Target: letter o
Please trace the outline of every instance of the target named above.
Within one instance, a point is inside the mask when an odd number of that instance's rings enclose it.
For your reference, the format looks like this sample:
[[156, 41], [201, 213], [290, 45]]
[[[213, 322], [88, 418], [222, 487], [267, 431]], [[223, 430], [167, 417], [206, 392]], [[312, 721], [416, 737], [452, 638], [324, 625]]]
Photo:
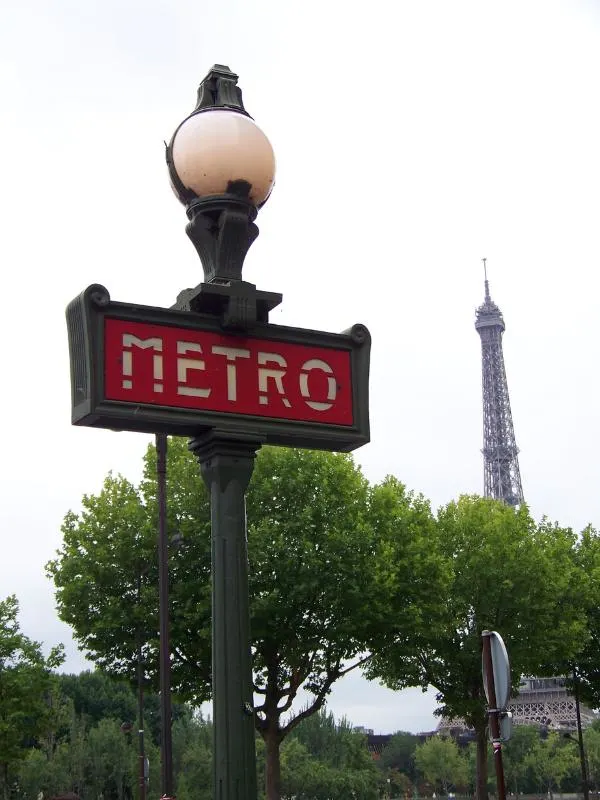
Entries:
[[[333, 405], [333, 401], [335, 401], [337, 392], [337, 384], [331, 366], [321, 359], [310, 359], [301, 366], [301, 372], [299, 378], [299, 382], [300, 392], [306, 403], [311, 409], [321, 411], [329, 410]], [[314, 369], [319, 369], [328, 375], [328, 385], [327, 400], [331, 402], [321, 402], [310, 400], [310, 393], [308, 385], [308, 373]]]

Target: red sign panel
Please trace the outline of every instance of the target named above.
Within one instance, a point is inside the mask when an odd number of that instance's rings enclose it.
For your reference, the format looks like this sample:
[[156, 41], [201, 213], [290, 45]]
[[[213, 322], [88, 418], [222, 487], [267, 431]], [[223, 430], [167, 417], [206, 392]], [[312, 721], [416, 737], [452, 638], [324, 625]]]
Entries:
[[155, 324], [149, 324], [106, 317], [104, 331], [105, 398], [109, 400], [239, 414], [349, 426], [353, 424], [351, 359], [349, 350], [311, 346]]

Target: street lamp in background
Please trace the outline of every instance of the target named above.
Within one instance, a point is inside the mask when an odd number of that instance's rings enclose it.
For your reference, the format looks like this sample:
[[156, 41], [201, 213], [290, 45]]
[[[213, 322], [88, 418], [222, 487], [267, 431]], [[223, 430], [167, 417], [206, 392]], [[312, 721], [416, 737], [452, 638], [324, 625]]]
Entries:
[[[142, 627], [138, 619], [136, 627], [136, 651], [137, 662], [136, 666], [137, 682], [138, 724], [138, 770], [139, 800], [146, 800], [146, 768], [145, 745], [144, 716], [144, 687], [143, 683], [144, 675], [143, 647], [142, 634]], [[137, 608], [138, 614], [141, 614], [141, 603], [142, 571], [140, 567], [137, 576]]]
[[576, 667], [572, 668], [573, 693], [575, 702], [577, 733], [577, 739], [573, 738], [569, 733], [565, 734], [565, 738], [569, 739], [577, 744], [579, 752], [582, 781], [582, 788], [584, 800], [589, 800], [589, 771], [587, 763], [584, 745], [583, 734], [581, 719], [579, 688], [579, 678]]
[[[156, 436], [157, 450], [157, 469], [158, 529], [159, 601], [159, 633], [160, 712], [161, 720], [161, 788], [163, 797], [171, 797], [174, 788], [172, 756], [171, 660], [170, 655], [168, 577], [168, 559], [169, 549], [178, 550], [184, 539], [178, 530], [169, 539], [167, 535], [166, 516], [166, 436], [160, 433]], [[149, 776], [149, 765], [145, 753], [144, 709], [145, 704], [144, 693], [145, 669], [143, 650], [144, 641], [143, 637], [142, 580], [147, 574], [149, 564], [137, 567], [137, 608], [140, 618], [136, 626], [138, 729], [138, 753], [139, 765], [138, 774], [139, 796], [140, 800], [145, 800]]]

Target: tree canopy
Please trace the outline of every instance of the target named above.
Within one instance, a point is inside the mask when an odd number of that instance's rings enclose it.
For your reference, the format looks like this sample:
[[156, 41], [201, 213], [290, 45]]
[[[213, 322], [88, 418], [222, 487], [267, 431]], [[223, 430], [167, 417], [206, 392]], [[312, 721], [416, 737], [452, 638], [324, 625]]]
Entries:
[[[600, 573], [600, 549], [591, 530], [579, 545], [573, 532], [545, 521], [536, 524], [526, 507], [514, 508], [487, 498], [465, 496], [432, 514], [428, 502], [391, 477], [371, 487], [349, 455], [267, 447], [260, 449], [247, 495], [249, 574], [256, 727], [265, 741], [268, 799], [280, 797], [280, 744], [297, 725], [322, 707], [333, 683], [355, 667], [367, 666], [368, 674], [394, 688], [434, 685], [444, 716], [462, 718], [477, 731], [478, 797], [485, 798], [487, 777], [485, 704], [481, 678], [481, 633], [486, 628], [500, 631], [508, 647], [515, 689], [522, 674], [548, 674], [574, 662], [586, 638], [593, 609], [590, 573]], [[63, 546], [47, 568], [55, 583], [60, 617], [70, 624], [87, 655], [112, 676], [134, 677], [138, 643], [142, 643], [145, 683], [156, 686], [158, 659], [155, 450], [148, 447], [142, 482], [137, 486], [119, 476], [109, 474], [100, 493], [83, 497], [81, 513], [68, 512], [63, 525]], [[196, 704], [210, 696], [210, 520], [208, 496], [194, 459], [181, 439], [170, 439], [168, 462], [168, 528], [181, 544], [170, 555], [172, 683], [179, 696]], [[309, 695], [308, 705], [299, 710], [293, 705], [301, 689]]]
[[442, 790], [444, 794], [448, 794], [450, 787], [463, 787], [467, 780], [467, 764], [457, 745], [452, 739], [440, 736], [434, 736], [417, 746], [414, 757], [417, 768], [434, 787]]
[[[408, 645], [430, 625], [433, 607], [444, 600], [429, 591], [431, 579], [443, 586], [442, 563], [427, 541], [432, 518], [427, 502], [410, 494], [394, 478], [371, 488], [350, 455], [265, 447], [259, 451], [247, 499], [252, 652], [257, 702], [255, 721], [267, 747], [267, 781], [273, 798], [279, 795], [279, 744], [300, 721], [321, 708], [334, 682], [369, 658], [371, 645], [394, 634]], [[142, 640], [146, 681], [156, 681], [158, 658], [155, 452], [151, 446], [145, 457], [144, 478], [137, 488], [120, 476], [108, 475], [100, 494], [84, 496], [81, 513], [67, 513], [63, 527], [63, 546], [47, 569], [55, 582], [60, 617], [71, 625], [85, 653], [111, 675], [134, 676], [137, 640]], [[171, 637], [173, 645], [173, 688], [182, 697], [196, 703], [210, 696], [210, 543], [209, 502], [195, 462], [182, 439], [170, 439], [168, 461], [168, 523], [170, 535], [177, 534], [182, 545], [171, 553]], [[306, 707], [296, 712], [292, 706], [301, 688], [312, 698]], [[402, 603], [389, 602], [402, 592]]]
[[399, 731], [392, 736], [382, 751], [380, 761], [381, 765], [384, 769], [402, 772], [413, 781], [416, 779], [416, 771], [414, 759], [416, 747], [419, 742], [417, 737], [409, 732]]
[[8, 797], [10, 771], [25, 755], [24, 742], [35, 743], [37, 739], [45, 734], [52, 725], [54, 711], [49, 701], [54, 679], [51, 671], [63, 662], [62, 646], [53, 647], [46, 658], [43, 654], [41, 644], [30, 639], [21, 632], [18, 620], [19, 605], [16, 597], [12, 595], [0, 602], [0, 785], [4, 798]]
[[585, 602], [587, 625], [587, 636], [583, 641], [583, 646], [567, 669], [570, 678], [574, 673], [578, 684], [576, 688], [581, 698], [593, 708], [600, 708], [600, 663], [598, 657], [600, 650], [600, 535], [589, 525], [582, 533], [577, 549], [577, 558], [582, 574], [580, 585], [580, 593]]
[[478, 740], [478, 797], [486, 796], [487, 748], [485, 706], [481, 675], [481, 632], [486, 629], [498, 630], [504, 638], [510, 657], [514, 689], [523, 674], [546, 674], [574, 656], [586, 636], [586, 619], [579, 589], [581, 572], [575, 558], [576, 537], [573, 532], [544, 521], [536, 524], [525, 505], [517, 509], [488, 498], [464, 496], [440, 509], [431, 530], [430, 547], [444, 559], [450, 577], [449, 586], [444, 591], [444, 603], [431, 609], [432, 625], [423, 638], [413, 637], [416, 646], [411, 653], [402, 639], [397, 639], [378, 652], [369, 668], [372, 675], [381, 677], [392, 688], [431, 684], [438, 690], [439, 712], [450, 718], [461, 718], [476, 729]]

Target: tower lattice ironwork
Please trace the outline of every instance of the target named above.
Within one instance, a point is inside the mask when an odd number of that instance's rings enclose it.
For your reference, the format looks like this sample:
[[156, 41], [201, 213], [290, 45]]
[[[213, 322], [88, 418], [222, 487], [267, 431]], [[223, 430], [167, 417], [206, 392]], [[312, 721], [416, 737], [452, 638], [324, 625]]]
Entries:
[[475, 326], [481, 339], [482, 353], [483, 433], [484, 481], [484, 496], [501, 500], [512, 506], [519, 505], [524, 501], [518, 459], [518, 450], [515, 439], [502, 346], [502, 337], [505, 327], [503, 316], [497, 305], [491, 300], [486, 268], [486, 259], [483, 259], [485, 279], [485, 302], [477, 309]]

